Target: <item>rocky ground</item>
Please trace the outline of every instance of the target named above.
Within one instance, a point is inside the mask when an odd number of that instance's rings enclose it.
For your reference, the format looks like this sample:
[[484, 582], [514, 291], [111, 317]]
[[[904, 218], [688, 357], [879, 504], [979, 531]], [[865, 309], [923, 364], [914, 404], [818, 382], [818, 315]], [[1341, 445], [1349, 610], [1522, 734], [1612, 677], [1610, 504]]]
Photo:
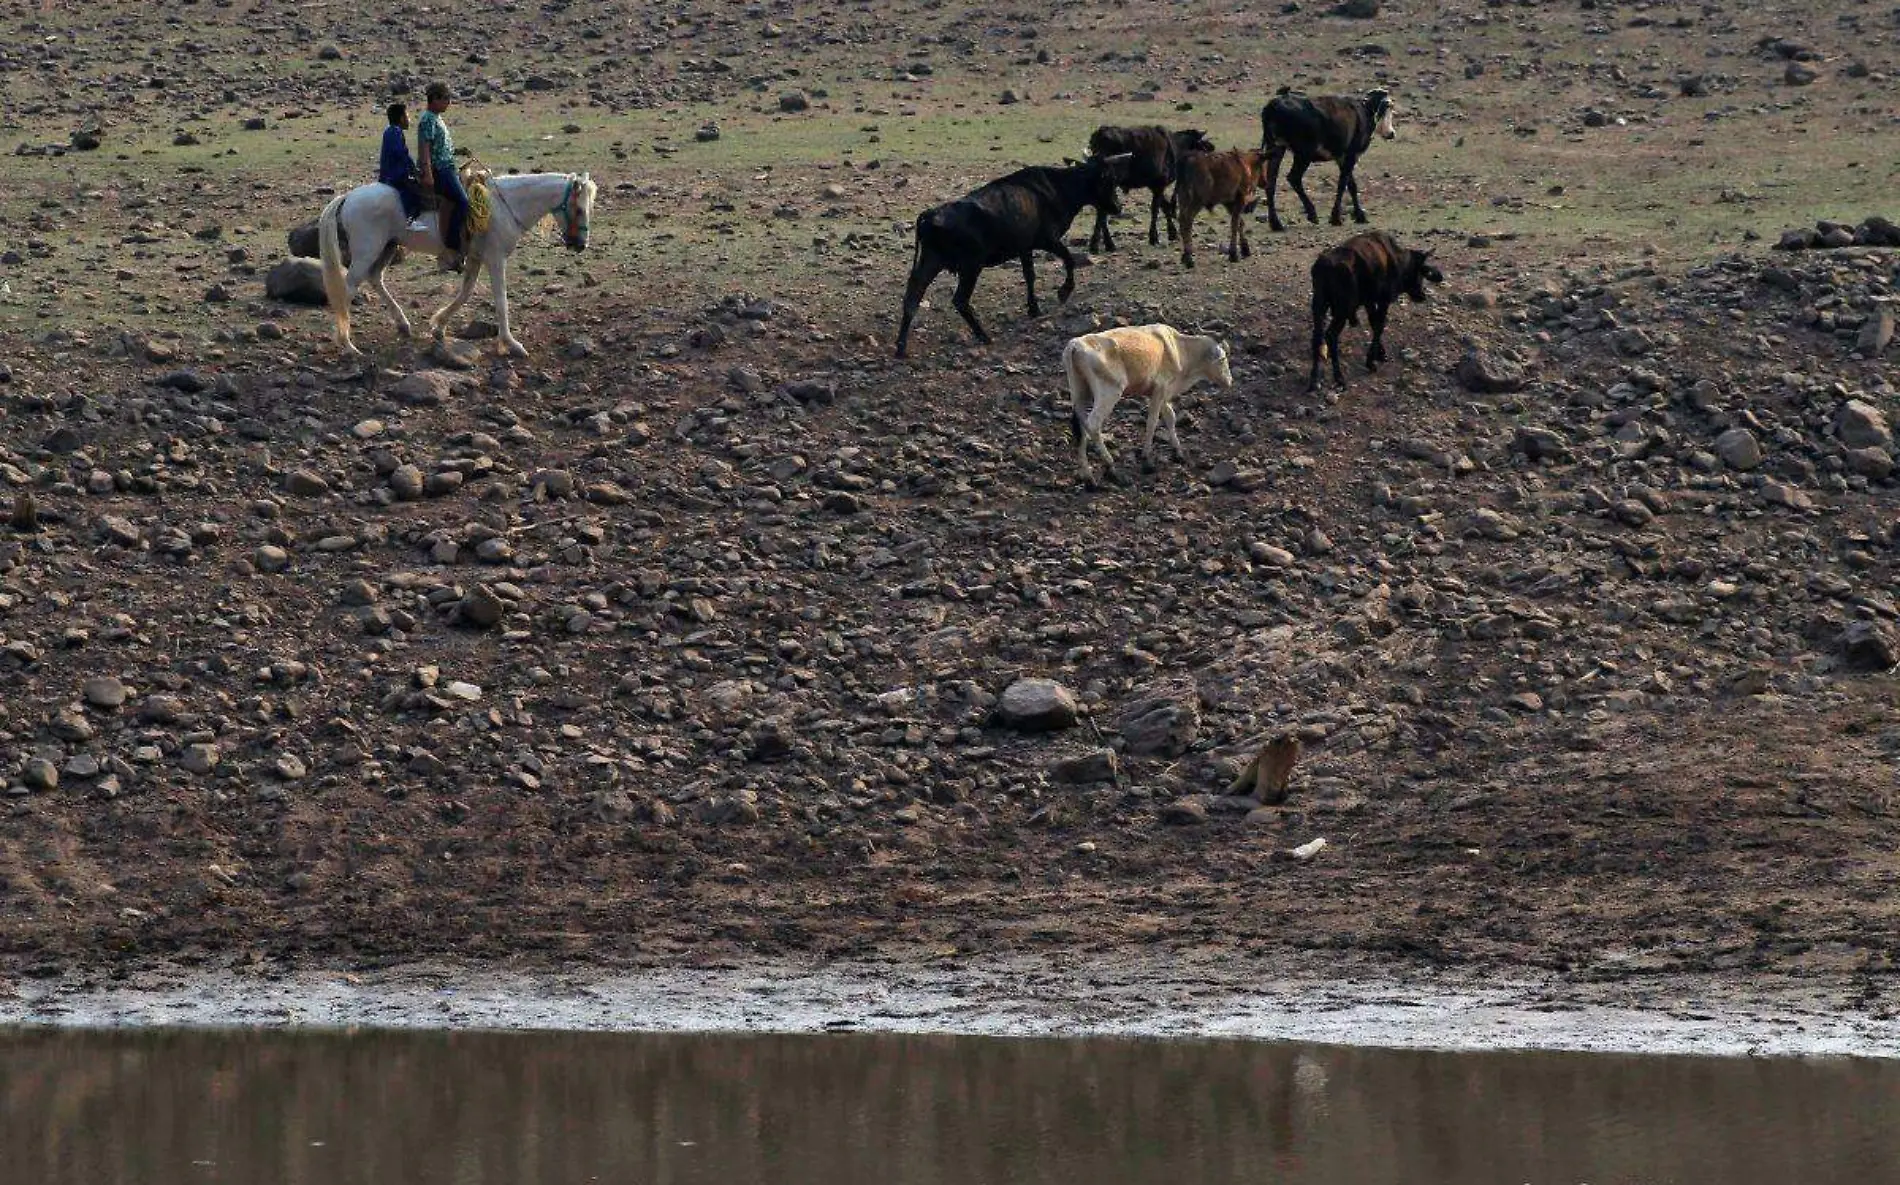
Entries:
[[[1803, 46], [1764, 33], [1801, 26], [1765, 6], [1609, 6], [1434, 6], [1429, 27], [1395, 4], [1375, 24], [1309, 13], [1199, 27], [1133, 4], [1081, 45], [1048, 14], [956, 35], [958, 12], [759, 6], [483, 14], [447, 40], [526, 21], [522, 48], [464, 64], [482, 79], [461, 125], [665, 118], [682, 134], [614, 148], [588, 258], [529, 246], [515, 295], [529, 362], [472, 359], [484, 326], [446, 360], [396, 343], [377, 309], [357, 315], [374, 366], [343, 365], [317, 312], [265, 299], [263, 276], [325, 190], [239, 139], [242, 118], [359, 124], [400, 72], [368, 23], [328, 28], [301, 7], [167, 6], [171, 57], [151, 52], [148, 6], [55, 32], [31, 5], [7, 9], [6, 83], [26, 187], [4, 206], [0, 469], [12, 522], [0, 537], [0, 952], [29, 975], [134, 957], [379, 961], [426, 955], [697, 959], [744, 953], [1299, 948], [1613, 978], [1666, 970], [1827, 977], [1877, 1012], [1895, 966], [1896, 546], [1889, 304], [1900, 259], [1834, 193], [1887, 182], [1870, 168], [1793, 182], [1742, 121], [1813, 141], [1818, 158], [1891, 159], [1890, 23], [1847, 4]], [[862, 127], [860, 109], [914, 99], [909, 137], [971, 136], [960, 107], [1125, 103], [1150, 70], [1166, 100], [1234, 89], [1218, 140], [1241, 140], [1265, 86], [1195, 40], [1224, 36], [1346, 56], [1334, 81], [1419, 91], [1416, 121], [1364, 184], [1374, 216], [1437, 248], [1453, 281], [1439, 301], [1393, 314], [1391, 367], [1341, 393], [1304, 393], [1304, 267], [1332, 230], [1255, 231], [1256, 259], [1187, 275], [1138, 236], [1088, 269], [1070, 307], [1028, 323], [1009, 269], [986, 278], [980, 301], [1000, 344], [972, 351], [943, 308], [925, 315], [910, 364], [887, 358], [914, 210], [1040, 149], [1005, 121], [997, 156], [846, 161], [813, 127]], [[1182, 431], [1201, 465], [1133, 472], [1133, 410], [1110, 429], [1131, 481], [1093, 493], [1078, 486], [1054, 358], [1069, 333], [1156, 316], [1228, 338], [1237, 386], [1187, 398]], [[1291, 731], [1307, 744], [1287, 803], [1263, 808], [1223, 792], [1261, 740]], [[1669, 186], [1673, 152], [1735, 182], [1657, 211], [1626, 168]], [[157, 103], [150, 144], [109, 160], [126, 112]], [[245, 50], [270, 37], [318, 47], [273, 71]], [[756, 130], [779, 130], [787, 160], [755, 175]], [[1134, 29], [1145, 55], [1117, 67], [1098, 50]], [[1009, 105], [987, 44], [1021, 56]], [[427, 308], [441, 288], [415, 266], [397, 284]], [[125, 103], [103, 109], [79, 84], [102, 71]], [[334, 141], [313, 126], [292, 136], [306, 154]], [[763, 40], [772, 70], [733, 65]], [[1054, 87], [1019, 82], [1046, 55]], [[735, 153], [692, 164], [687, 142]]]

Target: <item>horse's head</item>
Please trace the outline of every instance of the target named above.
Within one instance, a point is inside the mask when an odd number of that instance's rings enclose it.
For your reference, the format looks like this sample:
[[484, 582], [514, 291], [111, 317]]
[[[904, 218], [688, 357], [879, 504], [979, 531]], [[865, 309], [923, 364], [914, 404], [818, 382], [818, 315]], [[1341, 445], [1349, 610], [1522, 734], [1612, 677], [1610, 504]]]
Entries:
[[586, 172], [570, 176], [567, 189], [557, 213], [562, 222], [563, 242], [571, 251], [584, 251], [588, 242], [593, 204], [597, 193], [597, 185]]

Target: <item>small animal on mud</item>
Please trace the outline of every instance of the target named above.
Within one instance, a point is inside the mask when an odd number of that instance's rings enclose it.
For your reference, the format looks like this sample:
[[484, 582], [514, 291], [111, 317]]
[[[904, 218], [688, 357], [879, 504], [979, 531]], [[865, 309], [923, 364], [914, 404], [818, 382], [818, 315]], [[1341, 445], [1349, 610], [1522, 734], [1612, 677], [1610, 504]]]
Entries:
[[1120, 185], [1128, 157], [1092, 158], [1063, 167], [1029, 167], [989, 183], [963, 197], [925, 211], [916, 219], [913, 263], [905, 290], [895, 356], [906, 357], [913, 318], [930, 284], [944, 271], [955, 271], [959, 279], [952, 303], [980, 342], [991, 341], [969, 302], [982, 270], [1019, 260], [1025, 280], [1029, 316], [1041, 316], [1035, 293], [1034, 252], [1046, 251], [1064, 262], [1065, 276], [1057, 296], [1065, 304], [1075, 288], [1076, 261], [1064, 240], [1073, 221], [1085, 205], [1118, 214]]
[[[1170, 243], [1178, 237], [1173, 201], [1167, 190], [1176, 180], [1179, 163], [1190, 153], [1212, 151], [1216, 147], [1201, 130], [1171, 130], [1159, 126], [1139, 127], [1102, 126], [1090, 136], [1088, 152], [1095, 157], [1128, 155], [1129, 161], [1120, 184], [1124, 192], [1145, 188], [1152, 194], [1148, 235], [1150, 245], [1159, 245], [1158, 221], [1164, 219]], [[1107, 214], [1098, 209], [1088, 249], [1116, 251]]]
[[1442, 283], [1445, 275], [1430, 260], [1431, 251], [1402, 248], [1384, 231], [1365, 232], [1321, 253], [1312, 266], [1312, 321], [1310, 389], [1320, 386], [1322, 346], [1331, 354], [1334, 381], [1342, 390], [1347, 385], [1340, 359], [1340, 337], [1346, 323], [1357, 325], [1357, 310], [1365, 308], [1372, 331], [1366, 362], [1367, 371], [1373, 371], [1387, 358], [1383, 336], [1389, 309], [1402, 296], [1419, 303], [1428, 300], [1427, 282]]
[[1229, 150], [1222, 152], [1193, 153], [1184, 159], [1179, 168], [1175, 194], [1176, 214], [1181, 236], [1183, 266], [1195, 267], [1193, 252], [1193, 222], [1200, 212], [1218, 206], [1224, 207], [1229, 215], [1229, 260], [1235, 262], [1251, 253], [1242, 215], [1256, 204], [1255, 192], [1260, 183], [1264, 154], [1259, 150]]
[[1290, 792], [1290, 781], [1294, 768], [1302, 754], [1302, 743], [1296, 735], [1284, 735], [1267, 741], [1249, 761], [1226, 790], [1229, 795], [1253, 797], [1264, 805], [1278, 805], [1285, 802]]
[[1088, 457], [1091, 442], [1104, 461], [1106, 477], [1118, 481], [1113, 458], [1103, 439], [1103, 428], [1117, 402], [1124, 396], [1147, 399], [1148, 414], [1141, 456], [1144, 469], [1152, 468], [1154, 441], [1158, 425], [1165, 427], [1168, 441], [1183, 464], [1193, 464], [1178, 436], [1174, 400], [1204, 379], [1221, 387], [1232, 387], [1233, 380], [1226, 346], [1213, 336], [1182, 334], [1166, 324], [1121, 327], [1071, 338], [1063, 350], [1062, 361], [1072, 401], [1071, 433], [1078, 446], [1078, 462], [1081, 479], [1092, 487], [1097, 483]]
[[1294, 157], [1287, 180], [1299, 199], [1309, 222], [1317, 223], [1317, 211], [1302, 183], [1305, 172], [1313, 162], [1337, 161], [1340, 170], [1330, 220], [1333, 225], [1342, 225], [1342, 197], [1350, 193], [1355, 223], [1368, 221], [1360, 202], [1355, 172], [1359, 158], [1367, 151], [1375, 135], [1388, 140], [1396, 138], [1395, 105], [1389, 91], [1375, 88], [1362, 96], [1330, 96], [1311, 98], [1292, 94], [1286, 86], [1262, 110], [1262, 147], [1269, 155], [1265, 181], [1271, 230], [1285, 230], [1277, 212], [1276, 191], [1281, 161], [1289, 151]]

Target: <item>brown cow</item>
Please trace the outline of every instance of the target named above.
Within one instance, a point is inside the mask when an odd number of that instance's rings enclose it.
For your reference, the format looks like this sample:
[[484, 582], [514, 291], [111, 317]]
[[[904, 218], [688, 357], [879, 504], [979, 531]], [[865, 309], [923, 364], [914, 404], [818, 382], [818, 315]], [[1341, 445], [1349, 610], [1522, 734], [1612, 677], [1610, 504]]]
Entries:
[[1241, 215], [1255, 204], [1254, 192], [1260, 184], [1265, 154], [1259, 150], [1235, 150], [1217, 152], [1189, 153], [1178, 165], [1176, 187], [1177, 220], [1183, 249], [1182, 260], [1185, 267], [1194, 268], [1192, 227], [1198, 213], [1218, 205], [1227, 208], [1230, 220], [1229, 260], [1236, 261], [1252, 254]]
[[1431, 252], [1402, 248], [1384, 231], [1365, 232], [1321, 253], [1312, 267], [1312, 356], [1309, 390], [1319, 387], [1322, 343], [1331, 352], [1333, 379], [1342, 390], [1346, 384], [1340, 360], [1340, 336], [1346, 323], [1356, 324], [1360, 307], [1367, 311], [1372, 337], [1365, 366], [1372, 372], [1387, 358], [1382, 336], [1390, 306], [1403, 296], [1421, 303], [1427, 299], [1426, 282], [1443, 283], [1443, 273], [1428, 260]]

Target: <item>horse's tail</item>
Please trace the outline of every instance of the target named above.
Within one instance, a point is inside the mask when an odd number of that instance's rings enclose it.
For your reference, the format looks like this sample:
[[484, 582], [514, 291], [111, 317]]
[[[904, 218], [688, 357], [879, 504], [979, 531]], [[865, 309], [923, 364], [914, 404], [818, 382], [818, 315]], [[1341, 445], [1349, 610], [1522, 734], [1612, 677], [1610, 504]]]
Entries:
[[348, 344], [350, 337], [350, 296], [343, 264], [338, 229], [340, 209], [348, 194], [339, 194], [325, 206], [318, 220], [320, 252], [325, 293], [333, 319], [338, 344]]

